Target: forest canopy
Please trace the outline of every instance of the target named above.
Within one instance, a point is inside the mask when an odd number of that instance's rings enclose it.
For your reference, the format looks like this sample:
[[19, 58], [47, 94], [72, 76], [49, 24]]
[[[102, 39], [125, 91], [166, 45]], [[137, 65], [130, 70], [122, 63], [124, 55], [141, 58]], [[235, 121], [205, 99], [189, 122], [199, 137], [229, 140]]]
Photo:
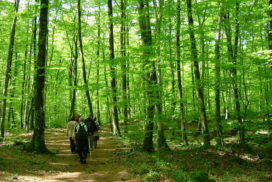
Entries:
[[0, 35], [0, 87], [2, 91], [0, 113], [1, 136], [4, 137], [5, 129], [20, 128], [27, 131], [32, 130], [43, 133], [44, 127], [53, 128], [65, 127], [70, 116], [77, 114], [84, 116], [90, 114], [97, 117], [99, 122], [111, 124], [112, 132], [120, 136], [136, 129], [145, 151], [153, 151], [153, 136], [158, 140], [157, 148], [169, 149], [167, 141], [172, 134], [186, 145], [195, 141], [191, 138], [196, 132], [202, 137], [201, 142], [206, 146], [217, 144], [222, 145], [231, 130], [237, 135], [236, 141], [241, 144], [245, 144], [251, 131], [271, 133], [271, 83], [272, 19], [271, 2], [262, 0], [222, 0], [218, 1], [208, 0], [182, 0], [140, 0], [134, 1], [122, 0], [118, 1], [56, 0], [52, 1], [44, 0], [5, 0], [0, 2], [0, 18], [1, 22]]

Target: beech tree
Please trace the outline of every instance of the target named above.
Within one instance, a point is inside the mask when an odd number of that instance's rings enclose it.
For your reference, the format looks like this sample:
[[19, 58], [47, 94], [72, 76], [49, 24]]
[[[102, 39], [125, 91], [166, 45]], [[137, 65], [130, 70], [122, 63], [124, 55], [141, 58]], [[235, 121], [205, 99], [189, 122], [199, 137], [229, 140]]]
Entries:
[[19, 6], [19, 0], [16, 0], [15, 3], [15, 14], [12, 25], [9, 42], [8, 53], [6, 68], [5, 75], [3, 91], [2, 92], [4, 97], [1, 104], [0, 114], [1, 112], [0, 123], [1, 133], [1, 137], [4, 137], [5, 127], [6, 108], [6, 104], [7, 100], [5, 97], [7, 97], [8, 93], [9, 80], [10, 80], [11, 75], [12, 59], [13, 61], [14, 46], [16, 29], [17, 19], [17, 14]]
[[28, 150], [32, 150], [37, 152], [40, 153], [47, 153], [48, 151], [45, 144], [44, 129], [45, 131], [45, 110], [44, 99], [45, 95], [44, 91], [46, 75], [45, 69], [46, 69], [47, 47], [48, 25], [48, 17], [49, 1], [47, 0], [41, 0], [40, 4], [39, 33], [38, 46], [37, 67], [35, 75], [35, 83], [34, 87], [35, 93], [34, 92], [35, 112], [35, 119], [34, 117], [35, 123], [33, 136]]

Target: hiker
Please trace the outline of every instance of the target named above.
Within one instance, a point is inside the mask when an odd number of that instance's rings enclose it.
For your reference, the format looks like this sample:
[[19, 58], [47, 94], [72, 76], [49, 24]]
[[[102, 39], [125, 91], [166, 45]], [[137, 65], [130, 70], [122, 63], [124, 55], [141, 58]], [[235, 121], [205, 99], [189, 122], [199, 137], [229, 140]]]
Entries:
[[77, 149], [78, 154], [80, 159], [80, 163], [85, 164], [86, 164], [87, 153], [89, 152], [88, 137], [88, 130], [87, 126], [84, 122], [84, 120], [81, 116], [79, 119], [79, 123], [75, 125], [75, 133]]
[[87, 119], [84, 121], [87, 126], [88, 130], [88, 133], [89, 137], [88, 135], [89, 144], [90, 152], [92, 151], [93, 147], [93, 137], [96, 125], [95, 127], [95, 123], [92, 117], [92, 115], [89, 115]]
[[93, 136], [93, 148], [97, 148], [97, 142], [99, 139], [99, 132], [98, 132], [100, 128], [100, 125], [98, 121], [96, 121], [96, 117], [94, 117], [93, 120], [95, 122], [95, 126]]
[[74, 129], [77, 122], [75, 119], [75, 116], [71, 116], [70, 120], [67, 125], [67, 136], [69, 137], [70, 143], [70, 148], [72, 153], [75, 153], [76, 152], [75, 139], [74, 141], [75, 137]]

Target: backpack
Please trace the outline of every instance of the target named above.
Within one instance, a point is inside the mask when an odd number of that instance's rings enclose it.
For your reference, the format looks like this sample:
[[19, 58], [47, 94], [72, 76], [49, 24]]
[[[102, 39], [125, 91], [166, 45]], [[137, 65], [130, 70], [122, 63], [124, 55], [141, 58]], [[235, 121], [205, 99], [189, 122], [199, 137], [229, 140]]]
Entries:
[[97, 121], [93, 122], [95, 123], [95, 130], [93, 131], [98, 131], [100, 129], [100, 125], [99, 124]]
[[86, 125], [81, 123], [80, 122], [79, 127], [76, 133], [76, 138], [77, 140], [81, 140], [88, 139], [88, 133], [85, 129], [85, 127]]
[[93, 121], [89, 118], [88, 118], [83, 122], [87, 125], [88, 131], [89, 133], [93, 133], [96, 129], [96, 125], [95, 125], [94, 121]]

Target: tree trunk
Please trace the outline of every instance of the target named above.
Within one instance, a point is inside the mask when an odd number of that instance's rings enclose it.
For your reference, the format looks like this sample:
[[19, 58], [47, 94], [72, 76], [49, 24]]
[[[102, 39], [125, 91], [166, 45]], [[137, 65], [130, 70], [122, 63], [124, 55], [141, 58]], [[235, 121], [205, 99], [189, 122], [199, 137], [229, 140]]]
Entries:
[[161, 27], [163, 19], [163, 14], [164, 2], [163, 0], [159, 0], [159, 7], [156, 2], [156, 1], [153, 0], [153, 2], [156, 14], [156, 21], [155, 36], [156, 46], [157, 44], [156, 51], [158, 65], [157, 63], [157, 79], [158, 77], [157, 82], [156, 95], [157, 99], [156, 106], [158, 114], [158, 119], [157, 123], [158, 129], [158, 136], [157, 141], [159, 150], [170, 150], [170, 149], [166, 141], [165, 132], [165, 127], [163, 121], [162, 123], [163, 117], [163, 101], [162, 97], [163, 93], [163, 88], [161, 66], [161, 43], [160, 39], [161, 33]]
[[197, 49], [196, 44], [194, 29], [194, 23], [192, 13], [192, 4], [191, 0], [186, 0], [187, 2], [188, 22], [189, 26], [189, 30], [191, 45], [191, 52], [193, 61], [194, 69], [194, 73], [196, 85], [196, 87], [198, 95], [198, 99], [199, 111], [202, 125], [202, 129], [204, 140], [204, 145], [206, 146], [210, 146], [210, 136], [208, 127], [208, 123], [206, 113], [203, 84], [202, 84], [200, 75], [199, 66]]
[[120, 37], [121, 47], [122, 65], [122, 81], [123, 97], [123, 101], [124, 109], [123, 107], [124, 123], [124, 133], [127, 133], [128, 131], [127, 125], [128, 117], [128, 109], [127, 86], [127, 60], [126, 55], [127, 57], [126, 50], [126, 11], [126, 0], [121, 0], [121, 26]]
[[8, 124], [9, 128], [10, 126], [15, 127], [15, 121], [14, 102], [14, 98], [16, 86], [16, 80], [18, 72], [18, 60], [17, 62], [18, 58], [17, 53], [16, 51], [15, 56], [16, 54], [15, 59], [14, 70], [12, 78], [13, 78], [10, 82], [11, 87], [10, 94], [9, 105], [8, 120], [9, 123]]
[[112, 99], [112, 110], [113, 128], [113, 133], [116, 135], [120, 136], [121, 134], [119, 126], [118, 116], [117, 101], [117, 89], [116, 72], [114, 62], [115, 57], [114, 52], [114, 43], [113, 24], [113, 15], [112, 4], [112, 0], [108, 0], [108, 8], [109, 26], [109, 33], [110, 31], [109, 39], [110, 57], [111, 63], [110, 67], [111, 79]]
[[96, 111], [97, 115], [97, 119], [99, 123], [101, 123], [100, 108], [99, 90], [100, 89], [99, 85], [100, 81], [100, 57], [101, 41], [101, 15], [100, 13], [101, 9], [99, 4], [98, 17], [98, 28], [97, 37], [98, 35], [97, 44], [97, 65], [96, 63], [97, 68], [96, 73], [97, 79], [96, 84], [97, 88], [96, 93], [97, 99], [96, 103], [97, 113]]
[[[272, 124], [270, 116], [271, 108], [269, 105], [270, 105], [271, 91], [272, 84], [271, 79], [267, 82], [268, 86], [267, 90], [271, 90], [270, 91], [270, 92], [268, 91], [267, 95], [266, 104], [266, 114], [268, 127], [270, 130], [270, 134], [272, 129]], [[268, 47], [271, 52], [272, 50], [272, 7], [272, 0], [269, 0], [269, 8], [268, 12], [269, 22], [268, 39]], [[271, 63], [269, 66], [270, 70], [268, 70], [269, 79], [272, 75], [271, 73], [272, 69]], [[272, 56], [272, 52], [270, 55], [270, 60]], [[269, 86], [270, 83], [270, 88]]]
[[4, 83], [3, 91], [2, 91], [4, 99], [2, 101], [1, 106], [0, 121], [1, 137], [4, 137], [5, 127], [5, 122], [6, 108], [8, 91], [9, 81], [11, 77], [11, 69], [12, 65], [13, 51], [15, 39], [16, 28], [17, 18], [17, 14], [19, 6], [19, 0], [15, 0], [15, 14], [12, 25], [10, 36], [9, 44], [7, 61], [6, 68]]
[[223, 11], [222, 13], [223, 6], [220, 2], [219, 4], [220, 8], [219, 12], [218, 21], [218, 26], [217, 39], [215, 43], [215, 84], [215, 105], [216, 103], [215, 115], [217, 126], [217, 144], [222, 146], [224, 144], [223, 141], [223, 136], [221, 118], [220, 114], [221, 112], [220, 96], [221, 78], [221, 73], [220, 75], [221, 69], [221, 60], [220, 62], [221, 57], [220, 52], [221, 34], [222, 15]]
[[235, 105], [236, 115], [238, 122], [238, 131], [239, 143], [241, 144], [245, 144], [245, 131], [244, 124], [242, 120], [241, 113], [239, 95], [239, 90], [237, 82], [237, 67], [236, 69], [237, 63], [238, 44], [239, 36], [239, 25], [238, 16], [239, 8], [239, 4], [237, 1], [236, 5], [236, 9], [235, 26], [235, 35], [234, 46], [232, 45], [231, 28], [229, 23], [229, 18], [225, 13], [225, 30], [227, 41], [228, 53], [228, 57], [231, 63], [233, 64], [231, 69], [230, 71], [232, 80], [234, 99]]
[[[37, 16], [35, 16], [33, 20], [34, 21], [33, 34], [33, 50], [34, 68], [34, 72], [37, 72], [37, 24], [38, 26]], [[35, 105], [35, 99], [34, 101], [35, 90], [34, 90], [36, 87], [36, 81], [33, 77], [33, 85], [32, 96], [30, 109], [32, 109], [29, 112], [31, 115], [31, 120], [30, 124], [32, 129], [34, 129], [34, 125]], [[38, 14], [38, 4], [39, 0], [35, 0], [36, 5], [35, 8], [35, 14]], [[24, 117], [27, 119], [29, 119], [30, 117], [26, 116]]]
[[[108, 123], [110, 123], [110, 127], [112, 134], [113, 132], [113, 127], [111, 113], [110, 109], [110, 105], [109, 92], [110, 94], [108, 80], [107, 75], [107, 71], [106, 64], [104, 64], [104, 76], [106, 91], [107, 95], [106, 98], [107, 114]], [[105, 51], [106, 50], [102, 49], [103, 58], [103, 62], [105, 62], [106, 58], [105, 60]], [[104, 45], [104, 41], [103, 39], [103, 43]]]
[[87, 75], [86, 74], [85, 61], [84, 57], [83, 44], [81, 32], [81, 0], [78, 0], [78, 31], [79, 43], [81, 55], [82, 61], [82, 68], [84, 84], [86, 91], [86, 96], [88, 103], [89, 111], [91, 116], [93, 116], [94, 115], [92, 106], [92, 102], [90, 96], [88, 85]]
[[268, 8], [269, 6], [268, 14], [269, 20], [268, 25], [269, 23], [268, 39], [268, 46], [269, 50], [271, 50], [272, 52], [272, 10], [271, 8], [272, 4], [272, 0], [269, 0], [269, 4]]
[[143, 145], [143, 150], [147, 152], [151, 152], [154, 151], [153, 140], [153, 129], [154, 125], [153, 121], [155, 112], [156, 93], [155, 88], [156, 88], [157, 80], [156, 69], [154, 61], [150, 60], [153, 54], [152, 51], [152, 35], [150, 23], [149, 10], [148, 0], [138, 0], [139, 6], [138, 10], [139, 12], [139, 20], [141, 35], [141, 37], [143, 45], [143, 52], [144, 66], [146, 85], [147, 105], [147, 121], [145, 127], [145, 133]]
[[39, 33], [38, 50], [37, 64], [37, 68], [35, 76], [35, 89], [34, 87], [35, 93], [34, 97], [35, 107], [35, 123], [34, 132], [30, 146], [30, 151], [35, 151], [39, 153], [47, 153], [48, 151], [45, 144], [45, 138], [44, 134], [45, 126], [45, 109], [44, 100], [45, 92], [44, 94], [45, 78], [45, 69], [46, 63], [47, 49], [46, 45], [48, 34], [48, 12], [49, 0], [41, 0], [40, 7]]
[[182, 140], [185, 145], [188, 145], [188, 143], [185, 126], [185, 117], [184, 104], [183, 100], [184, 100], [183, 96], [183, 92], [181, 76], [181, 67], [180, 62], [181, 57], [180, 46], [180, 28], [181, 20], [180, 16], [181, 9], [180, 4], [180, 0], [178, 0], [177, 3], [177, 15], [176, 34], [176, 53], [177, 69], [178, 87], [179, 91], [180, 103], [180, 114], [181, 116], [180, 121], [180, 125], [182, 136]]
[[77, 79], [77, 69], [78, 53], [78, 46], [77, 39], [78, 41], [77, 37], [74, 37], [74, 41], [73, 39], [74, 44], [74, 48], [75, 48], [74, 52], [74, 56], [72, 66], [72, 80], [73, 84], [71, 85], [73, 85], [72, 94], [71, 102], [70, 115], [71, 116], [75, 115], [76, 101], [76, 95]]

